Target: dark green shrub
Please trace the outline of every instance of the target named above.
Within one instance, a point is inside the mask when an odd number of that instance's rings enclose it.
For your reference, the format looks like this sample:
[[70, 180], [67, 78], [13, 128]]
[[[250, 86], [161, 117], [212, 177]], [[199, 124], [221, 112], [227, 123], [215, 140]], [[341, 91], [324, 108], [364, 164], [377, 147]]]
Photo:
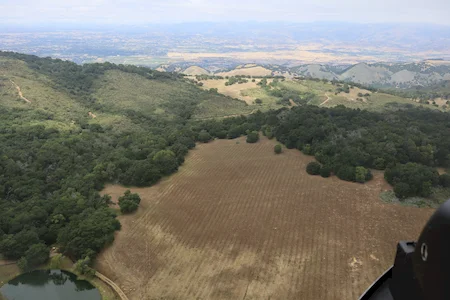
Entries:
[[308, 174], [313, 175], [318, 175], [320, 174], [321, 166], [319, 163], [315, 162], [310, 162], [307, 166], [306, 170]]
[[124, 196], [119, 197], [119, 206], [122, 213], [129, 213], [133, 212], [137, 210], [140, 202], [141, 201], [140, 197], [137, 193], [133, 194], [128, 189], [124, 194]]
[[247, 136], [247, 143], [255, 143], [259, 141], [259, 136], [258, 132], [253, 131], [255, 132], [250, 132]]
[[326, 166], [322, 166], [320, 170], [320, 176], [325, 177], [323, 178], [327, 178], [330, 177], [331, 173], [331, 169], [330, 168]]
[[439, 176], [439, 184], [444, 187], [450, 187], [450, 175], [446, 173]]
[[206, 143], [210, 141], [211, 139], [211, 135], [207, 132], [209, 131], [203, 130], [199, 133], [198, 138], [198, 140], [201, 142]]
[[277, 155], [278, 154], [282, 153], [282, 146], [280, 144], [277, 144], [276, 146], [275, 144], [274, 151]]

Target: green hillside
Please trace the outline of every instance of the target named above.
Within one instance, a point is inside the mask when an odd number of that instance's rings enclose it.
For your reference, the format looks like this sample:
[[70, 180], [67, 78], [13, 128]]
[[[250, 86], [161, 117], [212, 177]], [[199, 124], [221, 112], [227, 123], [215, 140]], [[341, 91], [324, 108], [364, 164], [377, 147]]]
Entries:
[[183, 162], [188, 150], [194, 147], [198, 137], [198, 131], [193, 130], [191, 123], [196, 119], [227, 116], [251, 111], [245, 103], [209, 91], [205, 91], [188, 82], [180, 75], [154, 71], [146, 68], [109, 64], [88, 64], [81, 66], [71, 62], [14, 53], [0, 52], [0, 254], [9, 259], [20, 259], [22, 267], [27, 268], [43, 262], [48, 256], [48, 246], [57, 244], [64, 253], [75, 259], [86, 258], [93, 259], [98, 251], [114, 239], [114, 231], [120, 229], [120, 224], [115, 218], [115, 213], [108, 208], [109, 198], [100, 196], [98, 192], [107, 182], [135, 186], [147, 186], [176, 171]]
[[242, 91], [243, 95], [250, 96], [261, 99], [265, 102], [270, 103], [276, 103], [280, 105], [289, 105], [291, 99], [298, 105], [309, 104], [324, 107], [334, 107], [340, 105], [355, 109], [364, 109], [374, 111], [381, 111], [394, 108], [403, 107], [415, 107], [424, 106], [437, 110], [436, 106], [424, 104], [402, 96], [385, 93], [381, 91], [368, 90], [361, 87], [353, 86], [351, 84], [335, 83], [325, 80], [303, 79], [297, 80], [275, 81], [272, 83], [253, 89]]

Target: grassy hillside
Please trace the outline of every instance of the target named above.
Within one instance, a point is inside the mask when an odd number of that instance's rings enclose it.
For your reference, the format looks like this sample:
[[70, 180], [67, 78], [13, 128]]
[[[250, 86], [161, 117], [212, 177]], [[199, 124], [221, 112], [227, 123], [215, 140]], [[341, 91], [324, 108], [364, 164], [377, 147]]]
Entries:
[[326, 107], [333, 107], [339, 105], [343, 105], [350, 108], [355, 108], [377, 111], [402, 106], [424, 106], [433, 109], [437, 109], [437, 107], [419, 103], [408, 98], [380, 92], [374, 92], [361, 88], [350, 86], [348, 92], [343, 91], [344, 85], [340, 84], [334, 85], [330, 82], [305, 79], [303, 80], [285, 81], [281, 81], [271, 84], [269, 83], [267, 87], [260, 87], [242, 91], [241, 93], [246, 96], [250, 96], [261, 99], [266, 103], [276, 105], [290, 105], [288, 100], [296, 98], [299, 100], [293, 100], [299, 104], [308, 104]]
[[[40, 71], [30, 63], [13, 57], [0, 56], [0, 89], [2, 106], [12, 108], [37, 111], [48, 114], [49, 118], [44, 122], [45, 126], [61, 128], [70, 128], [73, 122], [98, 122], [102, 124], [113, 124], [122, 125], [127, 122], [127, 112], [133, 111], [144, 115], [172, 119], [180, 114], [194, 119], [198, 118], [221, 117], [243, 113], [248, 113], [252, 110], [243, 103], [216, 93], [205, 91], [180, 79], [150, 79], [139, 74], [118, 69], [113, 67], [109, 64], [101, 65], [105, 69], [111, 68], [80, 84], [83, 87], [89, 86], [88, 91], [80, 91], [79, 85], [71, 90], [53, 78], [51, 72]], [[19, 87], [25, 98], [30, 100], [30, 104], [20, 98], [16, 87]], [[89, 115], [90, 111], [96, 116], [95, 120]]]
[[121, 114], [125, 111], [132, 111], [150, 115], [155, 115], [164, 118], [173, 118], [177, 116], [189, 113], [192, 118], [222, 117], [242, 113], [249, 111], [245, 104], [233, 99], [214, 93], [208, 91], [204, 91], [193, 85], [180, 80], [176, 81], [158, 81], [148, 80], [137, 74], [132, 74], [126, 73], [116, 70], [108, 71], [94, 83], [94, 91], [93, 95], [103, 107], [107, 107], [117, 114]]
[[[47, 128], [70, 129], [74, 120], [87, 116], [89, 110], [66, 93], [59, 91], [48, 77], [31, 69], [22, 61], [10, 58], [0, 57], [0, 99], [2, 107], [7, 108], [19, 109], [30, 113], [35, 112], [46, 115], [46, 119], [38, 122]], [[26, 123], [27, 119], [30, 124], [36, 123], [32, 116], [28, 118], [24, 113], [22, 123]], [[21, 91], [23, 96], [31, 102], [28, 103], [20, 98], [17, 86]]]

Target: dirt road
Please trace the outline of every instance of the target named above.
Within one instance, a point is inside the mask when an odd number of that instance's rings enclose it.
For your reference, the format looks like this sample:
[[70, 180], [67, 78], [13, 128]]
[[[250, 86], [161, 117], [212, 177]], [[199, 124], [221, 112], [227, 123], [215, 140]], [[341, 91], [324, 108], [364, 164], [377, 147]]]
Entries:
[[330, 100], [332, 99], [327, 95], [329, 94], [325, 94], [325, 96], [328, 98], [318, 106], [323, 106], [325, 104]]
[[31, 103], [31, 101], [23, 96], [22, 92], [19, 86], [12, 80], [10, 80], [10, 81], [17, 90], [20, 98], [28, 103]]

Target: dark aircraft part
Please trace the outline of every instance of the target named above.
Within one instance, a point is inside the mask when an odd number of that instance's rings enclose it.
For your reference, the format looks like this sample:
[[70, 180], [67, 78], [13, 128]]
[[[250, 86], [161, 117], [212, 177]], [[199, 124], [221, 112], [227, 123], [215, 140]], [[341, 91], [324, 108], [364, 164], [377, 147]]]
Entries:
[[435, 300], [439, 300], [450, 299], [450, 200], [448, 200], [434, 213], [424, 228], [419, 238], [418, 242], [408, 242], [402, 241], [398, 243], [396, 256], [394, 266], [386, 271], [361, 297], [360, 300], [426, 300], [430, 299]]

